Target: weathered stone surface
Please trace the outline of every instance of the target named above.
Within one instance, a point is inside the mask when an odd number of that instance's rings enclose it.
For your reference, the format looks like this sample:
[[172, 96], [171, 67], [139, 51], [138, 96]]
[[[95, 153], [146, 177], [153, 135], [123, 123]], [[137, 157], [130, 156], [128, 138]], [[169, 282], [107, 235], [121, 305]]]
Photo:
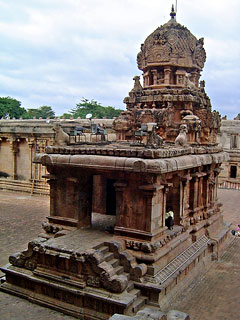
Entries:
[[162, 312], [159, 310], [149, 307], [147, 307], [137, 313], [138, 316], [140, 316], [144, 317], [148, 319], [161, 320], [167, 320], [166, 314], [163, 312]]
[[188, 314], [178, 311], [174, 310], [170, 310], [167, 314], [167, 320], [190, 320], [190, 318]]

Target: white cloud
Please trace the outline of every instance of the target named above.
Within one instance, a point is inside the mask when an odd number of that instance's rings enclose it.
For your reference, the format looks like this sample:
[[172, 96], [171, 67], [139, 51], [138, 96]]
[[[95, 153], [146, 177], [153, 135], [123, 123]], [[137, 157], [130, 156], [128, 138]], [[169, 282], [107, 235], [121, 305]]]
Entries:
[[[160, 25], [168, 21], [172, 0], [80, 0], [34, 0], [10, 0], [6, 1], [0, 0], [0, 36], [2, 47], [0, 55], [0, 96], [9, 95], [20, 99], [26, 107], [37, 107], [43, 104], [52, 105], [58, 114], [68, 111], [83, 97], [97, 100], [103, 104], [113, 105], [117, 107], [123, 106], [122, 100], [132, 88], [132, 77], [136, 74], [141, 74], [136, 65], [136, 56], [144, 39]], [[205, 37], [205, 46], [207, 53], [207, 61], [203, 76], [206, 81], [207, 91], [214, 105], [221, 111], [225, 111], [228, 105], [229, 114], [233, 115], [235, 109], [239, 104], [239, 87], [238, 83], [240, 47], [239, 43], [240, 21], [239, 0], [231, 0], [227, 2], [223, 0], [180, 0], [178, 4], [177, 20], [186, 26], [196, 37]]]

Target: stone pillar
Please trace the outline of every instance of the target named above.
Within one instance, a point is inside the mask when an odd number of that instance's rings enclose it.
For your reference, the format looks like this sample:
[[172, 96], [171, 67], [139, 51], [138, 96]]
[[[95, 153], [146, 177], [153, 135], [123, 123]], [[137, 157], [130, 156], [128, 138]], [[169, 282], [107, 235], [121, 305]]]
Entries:
[[50, 188], [50, 215], [51, 217], [57, 215], [56, 200], [57, 202], [56, 198], [57, 190], [56, 191], [57, 185], [57, 179], [55, 175], [51, 174], [50, 174], [46, 176], [48, 178], [47, 183], [49, 184]]
[[145, 185], [139, 186], [139, 189], [142, 190], [144, 196], [146, 200], [145, 216], [146, 222], [146, 231], [152, 234], [152, 235], [156, 235], [159, 231], [163, 231], [161, 229], [162, 226], [163, 228], [163, 214], [165, 214], [164, 206], [164, 202], [166, 207], [166, 204], [163, 189], [164, 189], [164, 185], [158, 185], [152, 184], [154, 185], [148, 184], [150, 185]]
[[[46, 140], [38, 140], [38, 148], [40, 153], [44, 153], [45, 152]], [[42, 180], [42, 175], [45, 173], [41, 171], [44, 169], [42, 168], [44, 167], [40, 164], [38, 168], [39, 169], [38, 172], [38, 179], [39, 181]]]
[[157, 85], [157, 75], [158, 73], [156, 69], [154, 69], [152, 70], [153, 80], [153, 85]]
[[193, 203], [193, 210], [196, 210], [198, 208], [199, 194], [198, 189], [199, 191], [199, 173], [197, 172], [192, 174], [191, 173], [193, 184], [194, 184]]
[[198, 74], [197, 72], [191, 72], [190, 81], [194, 83], [197, 88], [198, 86], [199, 77], [198, 76], [197, 78]]
[[93, 212], [104, 214], [106, 214], [106, 195], [107, 181], [106, 177], [105, 177], [101, 175], [94, 175], [93, 178]]
[[29, 150], [30, 167], [29, 175], [29, 179], [30, 181], [34, 179], [33, 166], [33, 154], [34, 140], [30, 139], [26, 139], [28, 144]]
[[208, 181], [209, 179], [208, 186], [209, 184], [208, 195], [208, 202], [210, 207], [212, 207], [214, 202], [215, 183], [215, 179], [214, 172], [212, 169], [208, 171], [209, 177]]
[[143, 76], [144, 82], [144, 87], [150, 86], [149, 85], [149, 71], [145, 72]]
[[73, 195], [75, 202], [75, 217], [77, 218], [78, 222], [78, 227], [87, 227], [91, 226], [92, 222], [91, 217], [92, 219], [92, 200], [93, 184], [93, 180], [91, 175], [90, 175], [85, 174], [80, 177], [77, 178], [79, 179], [72, 178], [72, 182], [75, 184], [74, 189], [75, 194]]
[[164, 203], [163, 190], [164, 186], [151, 184], [135, 186], [135, 189], [131, 184], [127, 186], [125, 182], [116, 182], [115, 186], [117, 202], [117, 222], [114, 230], [115, 234], [125, 238], [127, 237], [135, 239], [151, 241], [153, 237], [159, 234], [165, 230], [162, 226], [163, 220], [162, 216], [164, 212]]
[[164, 227], [165, 227], [165, 219], [166, 207], [167, 199], [167, 195], [169, 191], [169, 188], [173, 186], [173, 184], [171, 183], [167, 183], [168, 182], [164, 183], [160, 183], [165, 187], [162, 190], [163, 199], [162, 202], [162, 211], [161, 216], [162, 214], [161, 221], [161, 225], [159, 226]]
[[148, 85], [148, 73], [147, 72], [143, 74], [143, 87], [149, 86]]
[[13, 156], [12, 169], [13, 167], [12, 171], [12, 175], [14, 180], [17, 180], [17, 158], [18, 148], [18, 144], [16, 140], [15, 139], [11, 139], [10, 142], [10, 146], [12, 153]]
[[206, 174], [203, 178], [203, 187], [204, 195], [203, 202], [204, 218], [207, 219], [208, 217], [209, 198], [209, 174], [207, 171]]
[[181, 225], [183, 225], [185, 229], [186, 228], [190, 226], [189, 209], [190, 205], [189, 207], [190, 188], [190, 181], [192, 178], [189, 173], [185, 175], [180, 177], [181, 183], [181, 190], [182, 188], [181, 197], [181, 209], [180, 213], [181, 219]]
[[165, 68], [164, 69], [164, 83], [168, 85], [169, 83], [170, 85], [171, 73], [171, 68], [167, 67]]
[[119, 181], [114, 183], [115, 190], [116, 194], [116, 227], [119, 226], [123, 226], [124, 224], [124, 214], [123, 207], [124, 209], [123, 202], [123, 194], [127, 184], [125, 181]]
[[215, 184], [214, 188], [215, 190], [214, 195], [214, 199], [215, 201], [219, 200], [217, 198], [217, 193], [218, 187], [217, 189], [218, 183], [218, 177], [221, 171], [221, 169], [222, 168], [218, 167], [213, 170], [214, 172], [215, 180]]
[[45, 176], [50, 178], [48, 182], [50, 185], [50, 217], [47, 217], [49, 221], [57, 224], [64, 225], [79, 227], [91, 227], [92, 203], [92, 176], [87, 174], [82, 175], [77, 177], [67, 176], [63, 177], [60, 170], [56, 174], [52, 174]]

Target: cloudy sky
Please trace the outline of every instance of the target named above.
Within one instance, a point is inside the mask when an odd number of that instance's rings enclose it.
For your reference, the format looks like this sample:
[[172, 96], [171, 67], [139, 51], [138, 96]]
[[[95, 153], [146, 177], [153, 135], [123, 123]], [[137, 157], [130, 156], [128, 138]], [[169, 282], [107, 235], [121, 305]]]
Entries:
[[[51, 105], [58, 116], [72, 109], [83, 97], [96, 100], [104, 105], [109, 105], [119, 108], [124, 108], [123, 99], [133, 87], [133, 76], [141, 73], [136, 64], [136, 56], [145, 38], [159, 26], [169, 20], [171, 5], [176, 0], [0, 0], [0, 39], [1, 43], [0, 58], [0, 97], [9, 96], [20, 100], [25, 108], [36, 108], [43, 105]], [[240, 72], [240, 0], [178, 0], [177, 13], [177, 21], [187, 27], [197, 38], [204, 37], [207, 54], [207, 60], [202, 76], [206, 83], [206, 90], [212, 102], [213, 108], [219, 110], [222, 115], [228, 114], [228, 118], [233, 118], [240, 110], [239, 76]]]

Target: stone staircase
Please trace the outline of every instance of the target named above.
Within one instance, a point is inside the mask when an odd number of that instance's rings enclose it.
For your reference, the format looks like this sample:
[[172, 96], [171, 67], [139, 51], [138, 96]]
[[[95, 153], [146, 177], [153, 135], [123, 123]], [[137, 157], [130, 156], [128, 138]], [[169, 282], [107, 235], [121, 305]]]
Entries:
[[189, 248], [184, 251], [173, 260], [171, 262], [158, 272], [155, 278], [159, 284], [163, 284], [166, 281], [175, 273], [195, 255], [203, 248], [206, 247], [210, 240], [204, 235], [197, 241], [192, 244]]
[[[183, 269], [185, 264], [186, 266], [190, 260], [195, 256], [202, 250], [205, 249], [210, 241], [211, 240], [204, 235], [184, 251], [180, 254], [167, 265], [157, 273], [154, 277], [154, 282], [159, 285], [162, 285], [178, 272], [182, 267]], [[152, 282], [149, 278], [148, 281]], [[149, 277], [144, 277], [147, 278]]]
[[[148, 304], [148, 297], [142, 295], [141, 290], [136, 288], [135, 285], [134, 281], [131, 280], [131, 277], [130, 272], [125, 272], [124, 270], [124, 266], [121, 265], [121, 260], [120, 258], [116, 258], [116, 253], [109, 251], [111, 250], [107, 243], [103, 243], [93, 248], [97, 250], [100, 252], [104, 255], [104, 261], [105, 261], [112, 266], [116, 275], [121, 275], [125, 276], [128, 280], [128, 285], [125, 291], [129, 294], [132, 295], [132, 302], [128, 308], [128, 314], [133, 315], [135, 314], [144, 307]], [[132, 264], [137, 265], [137, 264], [134, 257], [132, 257]]]

